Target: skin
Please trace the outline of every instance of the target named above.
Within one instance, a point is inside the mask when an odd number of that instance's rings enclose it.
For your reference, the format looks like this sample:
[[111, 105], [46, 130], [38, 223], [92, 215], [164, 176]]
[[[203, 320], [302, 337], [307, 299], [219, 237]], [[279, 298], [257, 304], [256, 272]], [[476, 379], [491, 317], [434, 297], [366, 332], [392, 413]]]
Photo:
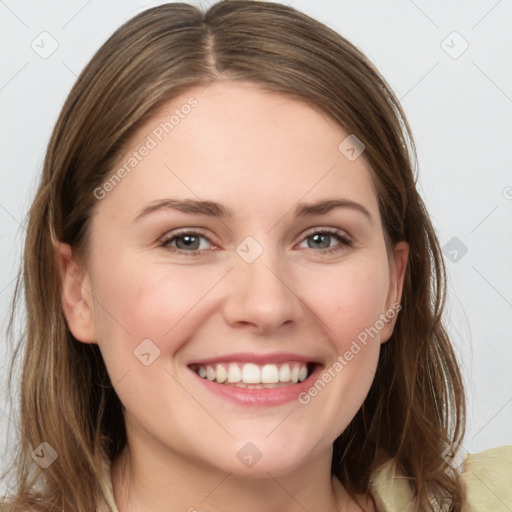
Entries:
[[[330, 473], [332, 445], [360, 408], [372, 383], [381, 344], [390, 338], [396, 317], [387, 324], [307, 406], [294, 401], [276, 406], [237, 405], [211, 393], [186, 366], [193, 360], [236, 352], [272, 353], [285, 351], [306, 354], [328, 367], [350, 348], [353, 340], [400, 300], [409, 246], [404, 241], [388, 252], [379, 214], [377, 197], [364, 156], [350, 162], [337, 148], [348, 134], [317, 108], [244, 82], [218, 81], [209, 86], [194, 87], [168, 103], [141, 128], [119, 161], [120, 165], [142, 145], [153, 129], [193, 96], [199, 103], [110, 193], [96, 203], [90, 227], [90, 255], [85, 262], [64, 243], [57, 247], [63, 282], [62, 301], [69, 328], [78, 341], [98, 344], [116, 392], [124, 406], [129, 446], [112, 466], [113, 489], [120, 512], [186, 510], [260, 512], [263, 496], [266, 512], [361, 510]], [[234, 217], [223, 219], [163, 209], [133, 220], [151, 202], [170, 197], [218, 201], [233, 210]], [[324, 215], [295, 218], [295, 203], [334, 198], [348, 199], [366, 207], [372, 219], [352, 208], [337, 208]], [[160, 240], [180, 228], [201, 231], [200, 248], [184, 248], [183, 239], [175, 239], [170, 245], [189, 252], [176, 254]], [[264, 248], [262, 254], [250, 265], [236, 253], [237, 246], [250, 235]], [[151, 365], [145, 367], [132, 353], [143, 340], [150, 338], [161, 352]], [[235, 455], [249, 441], [257, 446], [263, 457], [249, 469]], [[308, 229], [336, 228], [352, 241], [348, 246], [332, 235], [315, 242]], [[371, 497], [358, 496], [363, 510], [375, 510]], [[341, 249], [328, 255], [324, 247]]]

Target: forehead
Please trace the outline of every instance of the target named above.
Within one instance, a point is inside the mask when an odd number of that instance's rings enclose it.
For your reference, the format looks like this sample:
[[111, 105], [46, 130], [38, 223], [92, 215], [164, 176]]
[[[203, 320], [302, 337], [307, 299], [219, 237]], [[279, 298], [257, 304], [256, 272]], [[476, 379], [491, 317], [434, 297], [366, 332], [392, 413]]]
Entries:
[[161, 106], [156, 114], [139, 129], [113, 170], [125, 168], [122, 181], [108, 195], [105, 202], [127, 203], [134, 210], [145, 202], [168, 196], [179, 197], [198, 197], [259, 209], [279, 203], [283, 207], [290, 207], [301, 199], [308, 200], [335, 194], [377, 205], [369, 169], [363, 157], [352, 160], [339, 148], [348, 134], [326, 114], [314, 106], [279, 93], [267, 91], [250, 82], [218, 81], [207, 86], [202, 85], [191, 88]]

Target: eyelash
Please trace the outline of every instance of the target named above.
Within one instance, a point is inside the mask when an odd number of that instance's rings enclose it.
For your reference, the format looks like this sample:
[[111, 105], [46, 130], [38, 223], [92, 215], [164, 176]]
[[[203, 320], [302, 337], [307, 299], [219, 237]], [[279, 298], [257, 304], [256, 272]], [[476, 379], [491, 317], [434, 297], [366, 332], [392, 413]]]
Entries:
[[[341, 243], [333, 247], [319, 250], [313, 252], [318, 252], [324, 255], [335, 253], [344, 250], [348, 247], [352, 247], [353, 243], [347, 236], [345, 236], [343, 231], [333, 228], [314, 228], [314, 229], [305, 233], [302, 238], [301, 242], [316, 234], [321, 234], [333, 236]], [[160, 246], [175, 254], [202, 256], [202, 250], [193, 250], [189, 251], [176, 248], [169, 245], [173, 241], [186, 235], [208, 239], [206, 236], [198, 232], [189, 230], [181, 230], [183, 231], [176, 232], [169, 236], [164, 237], [161, 241]]]

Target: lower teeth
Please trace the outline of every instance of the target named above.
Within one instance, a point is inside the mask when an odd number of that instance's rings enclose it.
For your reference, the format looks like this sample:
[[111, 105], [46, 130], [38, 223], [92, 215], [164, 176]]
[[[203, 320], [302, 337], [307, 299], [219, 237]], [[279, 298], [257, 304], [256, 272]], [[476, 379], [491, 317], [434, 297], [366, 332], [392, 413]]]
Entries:
[[[241, 382], [234, 383], [230, 383], [226, 381], [222, 383], [220, 383], [215, 380], [213, 380], [216, 384], [220, 384], [235, 387], [253, 389], [272, 389], [278, 387], [289, 386], [287, 385], [298, 384], [292, 381], [286, 382], [270, 383], [248, 384]], [[204, 380], [209, 380], [205, 378]]]

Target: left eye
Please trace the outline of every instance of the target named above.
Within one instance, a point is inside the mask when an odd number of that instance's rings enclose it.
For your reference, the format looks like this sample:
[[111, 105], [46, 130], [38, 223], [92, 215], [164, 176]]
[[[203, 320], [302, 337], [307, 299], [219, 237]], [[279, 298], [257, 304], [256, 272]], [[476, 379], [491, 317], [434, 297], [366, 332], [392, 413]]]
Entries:
[[[309, 248], [330, 249], [326, 252], [331, 252], [334, 250], [339, 250], [343, 248], [343, 246], [350, 246], [350, 240], [341, 232], [337, 230], [320, 230], [307, 234], [304, 241], [307, 242], [310, 238], [312, 242], [307, 244]], [[338, 240], [339, 244], [333, 247], [330, 246], [330, 242], [334, 239]]]

